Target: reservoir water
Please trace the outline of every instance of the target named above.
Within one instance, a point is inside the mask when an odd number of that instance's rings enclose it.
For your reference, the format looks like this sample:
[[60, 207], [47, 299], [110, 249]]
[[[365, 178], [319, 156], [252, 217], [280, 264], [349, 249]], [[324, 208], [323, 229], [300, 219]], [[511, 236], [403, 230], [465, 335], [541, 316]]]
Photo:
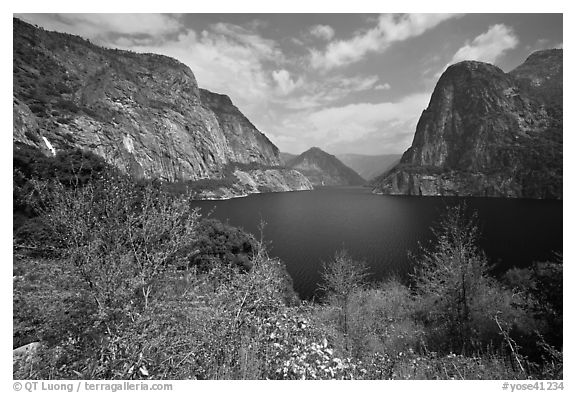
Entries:
[[259, 223], [265, 222], [263, 234], [271, 256], [282, 259], [294, 281], [295, 290], [305, 299], [313, 298], [319, 280], [323, 261], [329, 261], [337, 250], [346, 249], [352, 257], [366, 261], [375, 280], [394, 274], [404, 278], [413, 271], [414, 261], [408, 254], [419, 254], [419, 244], [425, 246], [433, 237], [430, 227], [436, 224], [447, 206], [465, 203], [468, 211], [477, 213], [481, 236], [479, 244], [494, 267], [494, 273], [498, 274], [513, 266], [527, 267], [534, 261], [552, 260], [555, 252], [562, 253], [562, 201], [481, 198], [385, 196], [372, 194], [369, 189], [360, 187], [327, 188], [311, 191], [257, 194], [246, 197], [221, 201], [194, 201], [193, 205], [201, 208], [202, 214], [242, 228], [259, 237]]

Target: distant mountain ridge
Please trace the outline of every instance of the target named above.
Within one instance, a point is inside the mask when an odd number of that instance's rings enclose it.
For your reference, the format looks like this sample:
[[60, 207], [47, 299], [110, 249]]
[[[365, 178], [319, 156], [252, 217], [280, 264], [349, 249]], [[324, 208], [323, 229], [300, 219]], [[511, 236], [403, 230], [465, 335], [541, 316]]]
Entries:
[[13, 141], [40, 149], [46, 155], [56, 154], [60, 151], [78, 148], [94, 153], [122, 171], [136, 178], [155, 178], [167, 181], [192, 181], [221, 178], [226, 168], [235, 163], [262, 165], [261, 171], [253, 173], [258, 179], [245, 172], [236, 178], [238, 186], [232, 193], [244, 194], [261, 190], [280, 191], [295, 189], [311, 189], [311, 184], [301, 174], [281, 168], [278, 148], [246, 118], [227, 96], [199, 88], [192, 70], [173, 58], [154, 54], [143, 54], [99, 47], [77, 36], [47, 31], [13, 18]]
[[352, 169], [343, 164], [336, 156], [327, 153], [317, 147], [313, 147], [298, 156], [293, 158], [286, 163], [287, 167], [297, 170], [305, 175], [314, 186], [324, 186], [345, 185], [350, 186], [366, 184], [366, 181]]
[[479, 196], [562, 199], [563, 115], [563, 58], [561, 48], [535, 52], [520, 66], [508, 73], [490, 64], [473, 61], [467, 61], [451, 65], [441, 76], [435, 88], [427, 108], [420, 117], [412, 145], [403, 155], [399, 164], [388, 173], [372, 181], [374, 192], [388, 194]]
[[285, 152], [281, 152], [279, 153], [281, 164], [284, 165], [285, 165], [291, 160], [298, 156], [298, 154], [287, 153]]
[[343, 163], [354, 170], [363, 178], [367, 180], [370, 180], [385, 173], [393, 167], [399, 162], [402, 155], [398, 154], [371, 155], [355, 154], [337, 154], [336, 157]]

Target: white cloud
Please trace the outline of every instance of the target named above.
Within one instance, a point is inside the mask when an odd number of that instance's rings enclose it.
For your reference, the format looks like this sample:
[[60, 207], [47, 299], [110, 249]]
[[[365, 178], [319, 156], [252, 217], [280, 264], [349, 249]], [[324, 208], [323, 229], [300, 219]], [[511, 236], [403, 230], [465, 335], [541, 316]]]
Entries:
[[430, 94], [413, 94], [397, 102], [369, 103], [351, 104], [347, 106], [323, 109], [313, 113], [309, 116], [309, 120], [319, 132], [330, 134], [334, 137], [334, 142], [345, 141], [350, 141], [370, 132], [387, 123], [395, 125], [413, 121], [419, 117], [422, 111], [427, 105], [430, 98]]
[[257, 53], [259, 58], [269, 57], [270, 58], [280, 56], [281, 54], [273, 41], [262, 37], [258, 34], [241, 26], [225, 23], [219, 23], [212, 26], [211, 30], [215, 33], [220, 34], [229, 38], [239, 44], [253, 49]]
[[315, 25], [310, 29], [310, 33], [315, 37], [329, 41], [333, 38], [335, 33], [333, 28], [331, 26], [327, 25]]
[[409, 146], [419, 117], [427, 105], [430, 98], [430, 93], [420, 93], [408, 96], [396, 102], [368, 103], [352, 104], [343, 106], [296, 113], [286, 117], [274, 130], [274, 140], [278, 142], [282, 150], [282, 145], [297, 146], [291, 150], [302, 151], [313, 145], [324, 146], [331, 152], [351, 152], [354, 144], [359, 143], [364, 144], [364, 153], [402, 152]]
[[[159, 45], [136, 45], [114, 46], [139, 52], [150, 52], [162, 54], [175, 58], [189, 66], [196, 76], [199, 86], [215, 92], [229, 95], [237, 106], [255, 123], [266, 109], [270, 97], [274, 96], [278, 84], [269, 70], [269, 65], [277, 62], [283, 58], [282, 53], [276, 45], [274, 41], [265, 39], [253, 32], [241, 27], [227, 24], [219, 24], [197, 34], [192, 29], [180, 34], [175, 39], [166, 41]], [[290, 83], [291, 79], [282, 80], [283, 86], [279, 89], [291, 89]]]
[[328, 45], [325, 51], [312, 50], [310, 61], [314, 68], [327, 70], [347, 65], [359, 61], [371, 52], [381, 52], [387, 49], [391, 43], [405, 40], [411, 37], [417, 36], [434, 27], [440, 23], [458, 15], [452, 14], [384, 14], [379, 17], [377, 25], [369, 30], [357, 33], [350, 40], [340, 40], [332, 42]]
[[280, 69], [282, 70], [277, 70], [272, 72], [272, 76], [275, 82], [277, 83], [280, 94], [285, 95], [289, 95], [298, 85], [298, 83], [294, 81], [291, 77], [289, 72], [284, 69]]
[[388, 83], [382, 83], [384, 84], [379, 84], [375, 86], [374, 87], [375, 90], [389, 90], [391, 89], [391, 85]]
[[322, 106], [328, 105], [347, 97], [354, 93], [370, 90], [386, 90], [390, 88], [389, 83], [380, 83], [379, 77], [374, 75], [346, 77], [339, 75], [322, 78], [321, 80], [309, 80], [305, 82], [299, 79], [299, 85], [301, 92], [297, 99], [284, 100], [280, 101], [285, 108], [301, 110], [312, 109]]
[[418, 36], [422, 34], [426, 31], [436, 26], [440, 23], [448, 19], [458, 16], [457, 14], [413, 14], [401, 15], [385, 14], [387, 15], [380, 15], [378, 27], [384, 36], [387, 42], [403, 41], [411, 37]]
[[325, 51], [311, 50], [311, 64], [314, 68], [321, 69], [330, 69], [356, 62], [365, 56], [369, 52], [377, 51], [382, 45], [378, 29], [373, 29], [364, 34], [358, 35], [347, 41], [343, 40], [332, 42], [328, 45]]
[[178, 17], [172, 15], [160, 14], [81, 14], [65, 13], [63, 14], [21, 14], [17, 16], [31, 23], [40, 25], [47, 29], [80, 35], [86, 38], [92, 39], [98, 42], [109, 40], [110, 34], [119, 35], [142, 35], [159, 36], [178, 32], [182, 27]]
[[497, 24], [490, 27], [486, 32], [475, 37], [472, 42], [468, 42], [455, 53], [450, 64], [466, 60], [472, 60], [481, 61], [493, 64], [507, 51], [516, 47], [519, 41], [511, 28], [502, 24]]

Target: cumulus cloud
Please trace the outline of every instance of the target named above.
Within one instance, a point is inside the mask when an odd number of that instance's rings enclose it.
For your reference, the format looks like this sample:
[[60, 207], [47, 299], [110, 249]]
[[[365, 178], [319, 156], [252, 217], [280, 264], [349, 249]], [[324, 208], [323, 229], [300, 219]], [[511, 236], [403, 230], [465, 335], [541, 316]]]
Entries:
[[387, 124], [396, 125], [413, 121], [419, 117], [422, 111], [426, 106], [430, 98], [430, 94], [415, 94], [406, 97], [397, 102], [369, 103], [350, 104], [345, 106], [323, 109], [313, 113], [309, 116], [309, 120], [319, 132], [332, 134], [335, 142], [343, 142], [352, 140], [360, 136], [372, 131], [377, 127]]
[[374, 87], [375, 90], [389, 90], [391, 89], [391, 85], [388, 83], [382, 83], [375, 86]]
[[302, 151], [311, 145], [325, 146], [330, 152], [337, 153], [361, 151], [367, 154], [397, 153], [402, 152], [409, 146], [415, 130], [416, 124], [422, 111], [427, 105], [430, 98], [430, 93], [417, 93], [394, 102], [368, 103], [353, 104], [301, 112], [285, 117], [275, 132], [275, 141], [279, 141], [281, 149], [283, 143], [298, 147]]
[[360, 61], [370, 52], [381, 52], [387, 49], [392, 43], [405, 40], [411, 37], [417, 36], [434, 27], [440, 23], [458, 15], [452, 14], [385, 14], [379, 16], [377, 25], [371, 29], [356, 33], [350, 40], [341, 40], [330, 42], [324, 51], [311, 50], [310, 62], [314, 68], [327, 70], [343, 66]]
[[294, 81], [291, 77], [289, 72], [284, 69], [280, 69], [282, 70], [277, 70], [272, 72], [272, 76], [274, 80], [277, 84], [279, 91], [282, 95], [287, 95], [291, 93], [297, 87], [298, 83]]
[[490, 63], [494, 63], [507, 51], [516, 47], [519, 41], [511, 28], [502, 24], [497, 24], [490, 27], [486, 32], [479, 35], [470, 42], [468, 42], [455, 53], [450, 64], [466, 60], [475, 60]]
[[345, 98], [355, 93], [371, 90], [386, 90], [390, 88], [389, 83], [380, 83], [379, 77], [375, 75], [344, 77], [339, 75], [322, 78], [321, 80], [307, 80], [305, 83], [299, 80], [300, 94], [297, 99], [283, 100], [282, 105], [288, 109], [299, 110], [313, 109], [321, 106], [332, 105], [337, 101]]
[[335, 33], [333, 28], [331, 26], [327, 25], [315, 25], [310, 29], [310, 33], [314, 36], [321, 39], [329, 41], [333, 38]]
[[280, 71], [275, 74], [269, 69], [284, 57], [274, 41], [266, 39], [246, 28], [229, 24], [220, 23], [212, 26], [208, 29], [197, 33], [193, 30], [187, 30], [164, 42], [160, 45], [145, 45], [129, 44], [124, 46], [114, 45], [122, 49], [128, 49], [139, 52], [152, 52], [166, 55], [177, 59], [190, 67], [196, 76], [199, 86], [216, 92], [230, 95], [235, 104], [255, 123], [262, 117], [270, 99], [277, 92], [287, 93], [297, 85], [289, 75]]

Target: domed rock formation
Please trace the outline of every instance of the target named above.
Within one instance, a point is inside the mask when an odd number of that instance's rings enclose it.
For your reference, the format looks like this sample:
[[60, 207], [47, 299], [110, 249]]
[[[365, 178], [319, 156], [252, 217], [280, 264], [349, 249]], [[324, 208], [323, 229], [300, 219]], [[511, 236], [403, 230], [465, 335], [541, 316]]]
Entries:
[[398, 165], [372, 183], [375, 192], [387, 194], [479, 196], [538, 198], [562, 198], [562, 50], [547, 50], [532, 54], [525, 63], [509, 73], [505, 73], [497, 67], [486, 63], [466, 61], [448, 67], [439, 80], [433, 93], [428, 107], [420, 117], [412, 145], [403, 155]]

